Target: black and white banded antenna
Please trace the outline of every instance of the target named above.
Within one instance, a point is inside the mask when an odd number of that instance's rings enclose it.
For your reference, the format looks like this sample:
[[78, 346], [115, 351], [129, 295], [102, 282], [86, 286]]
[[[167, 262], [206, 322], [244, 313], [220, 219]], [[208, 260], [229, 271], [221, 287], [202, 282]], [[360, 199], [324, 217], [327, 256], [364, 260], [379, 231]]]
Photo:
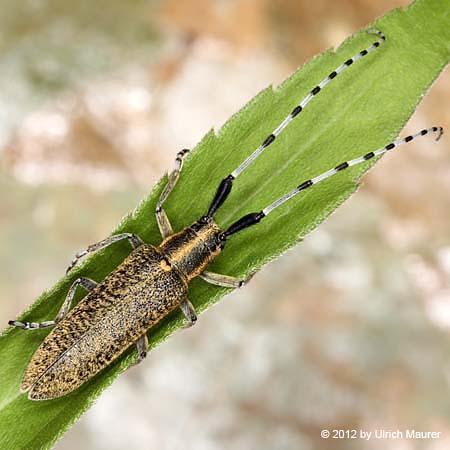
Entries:
[[222, 180], [206, 215], [205, 220], [212, 218], [214, 214], [223, 203], [228, 196], [232, 188], [232, 182], [268, 147], [274, 142], [277, 137], [289, 124], [297, 116], [301, 113], [309, 102], [329, 83], [348, 67], [371, 52], [379, 47], [386, 39], [385, 35], [380, 31], [375, 29], [371, 29], [367, 31], [372, 34], [376, 34], [380, 38], [371, 45], [347, 60], [333, 71], [316, 86], [310, 92], [272, 132], [261, 144], [261, 145], [252, 152], [232, 173]]
[[260, 211], [248, 214], [244, 216], [229, 227], [221, 236], [222, 240], [226, 240], [231, 235], [241, 230], [257, 223], [277, 208], [301, 192], [347, 168], [366, 162], [370, 159], [381, 155], [397, 147], [410, 142], [417, 137], [426, 135], [430, 133], [437, 133], [436, 140], [439, 140], [443, 133], [443, 127], [432, 127], [400, 139], [396, 140], [389, 144], [376, 150], [372, 151], [361, 156], [341, 163], [334, 167], [314, 177], [303, 182], [293, 189], [270, 204]]

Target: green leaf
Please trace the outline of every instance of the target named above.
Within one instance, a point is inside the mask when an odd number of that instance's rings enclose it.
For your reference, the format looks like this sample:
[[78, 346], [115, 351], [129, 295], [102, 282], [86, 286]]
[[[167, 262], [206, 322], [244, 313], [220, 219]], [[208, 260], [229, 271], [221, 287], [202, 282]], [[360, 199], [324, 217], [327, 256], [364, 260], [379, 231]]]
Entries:
[[[260, 209], [301, 182], [343, 161], [380, 147], [396, 137], [428, 88], [449, 61], [450, 24], [450, 4], [441, 0], [419, 0], [405, 10], [394, 10], [371, 24], [369, 28], [378, 28], [386, 34], [388, 40], [381, 47], [347, 69], [323, 90], [279, 137], [270, 148], [235, 181], [232, 193], [216, 217], [218, 223], [224, 227], [242, 215]], [[205, 213], [220, 180], [230, 173], [277, 125], [320, 80], [345, 60], [373, 42], [374, 36], [362, 31], [350, 37], [336, 52], [326, 51], [309, 62], [277, 88], [264, 90], [228, 121], [218, 133], [209, 132], [187, 160], [179, 183], [168, 200], [166, 210], [176, 230], [188, 225]], [[30, 332], [9, 328], [0, 339], [0, 447], [10, 449], [49, 448], [136, 356], [132, 347], [121, 358], [76, 391], [62, 398], [39, 402], [31, 401], [19, 391], [22, 374], [31, 356], [49, 331], [41, 330]], [[228, 242], [225, 250], [212, 265], [211, 270], [231, 275], [242, 276], [260, 267], [297, 243], [323, 220], [357, 189], [356, 179], [369, 167], [364, 165], [344, 171], [285, 204], [258, 225], [241, 232]], [[100, 281], [131, 251], [127, 242], [114, 245], [91, 257], [68, 277], [63, 278], [51, 291], [45, 293], [21, 316], [22, 320], [47, 320], [55, 316], [73, 280], [82, 274]], [[155, 204], [165, 182], [164, 177], [134, 212], [125, 218], [116, 231], [126, 231], [139, 234], [147, 242], [158, 244], [160, 239], [154, 215]], [[226, 294], [228, 290], [208, 285], [201, 280], [194, 280], [190, 289], [190, 298], [198, 311], [202, 311]], [[182, 324], [181, 315], [177, 312], [167, 317], [150, 331], [151, 347], [160, 343]]]

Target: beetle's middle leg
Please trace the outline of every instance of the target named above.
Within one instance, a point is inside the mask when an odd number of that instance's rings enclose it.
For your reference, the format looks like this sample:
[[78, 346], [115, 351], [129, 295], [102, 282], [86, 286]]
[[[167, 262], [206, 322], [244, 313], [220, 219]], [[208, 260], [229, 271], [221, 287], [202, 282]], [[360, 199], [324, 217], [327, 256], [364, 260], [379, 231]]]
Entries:
[[253, 273], [246, 278], [242, 279], [232, 276], [220, 274], [208, 271], [204, 271], [200, 276], [203, 280], [211, 284], [223, 287], [232, 288], [239, 288], [246, 284], [253, 276]]
[[196, 323], [197, 319], [197, 315], [194, 307], [191, 302], [187, 299], [186, 299], [180, 304], [180, 308], [187, 320], [187, 322], [185, 326], [184, 324], [184, 328], [188, 328], [192, 326]]
[[88, 278], [80, 277], [72, 284], [69, 290], [65, 300], [58, 313], [54, 320], [39, 322], [31, 322], [9, 321], [8, 324], [17, 327], [22, 328], [26, 330], [42, 328], [53, 326], [61, 320], [66, 316], [69, 310], [75, 294], [77, 287], [81, 286], [90, 291], [97, 286], [96, 282]]
[[81, 258], [89, 253], [96, 251], [109, 245], [124, 239], [128, 239], [134, 250], [135, 249], [144, 243], [140, 237], [134, 234], [130, 233], [120, 233], [122, 234], [113, 235], [105, 239], [94, 244], [89, 245], [86, 249], [77, 253], [72, 261], [66, 270], [66, 274], [74, 267]]
[[160, 232], [163, 238], [165, 238], [170, 235], [173, 234], [173, 230], [169, 220], [162, 206], [165, 201], [175, 186], [179, 178], [180, 173], [182, 169], [183, 161], [184, 157], [189, 153], [190, 149], [182, 149], [177, 155], [175, 162], [175, 167], [173, 171], [168, 175], [168, 182], [162, 192], [159, 198], [156, 208], [156, 218]]

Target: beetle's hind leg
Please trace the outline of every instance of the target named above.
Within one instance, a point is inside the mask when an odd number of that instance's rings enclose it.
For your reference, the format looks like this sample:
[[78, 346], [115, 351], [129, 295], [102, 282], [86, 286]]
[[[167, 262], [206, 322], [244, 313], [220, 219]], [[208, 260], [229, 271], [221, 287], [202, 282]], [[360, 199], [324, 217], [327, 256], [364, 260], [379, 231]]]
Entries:
[[69, 290], [65, 300], [58, 313], [54, 320], [39, 322], [31, 322], [9, 321], [8, 324], [26, 330], [42, 328], [53, 326], [67, 315], [74, 297], [77, 287], [81, 286], [90, 291], [97, 286], [96, 282], [88, 278], [80, 277], [72, 284]]
[[84, 277], [80, 277], [73, 283], [69, 290], [65, 300], [56, 317], [55, 320], [57, 322], [63, 319], [68, 313], [76, 291], [77, 287], [80, 286], [84, 287], [86, 290], [91, 291], [97, 286], [97, 282], [91, 279]]
[[182, 169], [183, 161], [184, 157], [189, 153], [190, 149], [182, 149], [177, 155], [175, 162], [175, 167], [173, 171], [168, 175], [168, 181], [161, 194], [158, 201], [156, 208], [156, 218], [160, 232], [163, 238], [165, 238], [170, 235], [173, 234], [173, 230], [169, 220], [163, 208], [163, 204], [175, 186], [179, 178], [180, 173]]
[[204, 271], [200, 276], [203, 280], [211, 284], [218, 286], [230, 288], [239, 288], [246, 284], [253, 277], [254, 273], [253, 273], [246, 278], [242, 279], [232, 276], [225, 275], [207, 271]]
[[66, 270], [66, 274], [77, 264], [80, 259], [89, 253], [94, 252], [100, 249], [108, 246], [113, 243], [117, 242], [124, 239], [128, 239], [134, 250], [145, 242], [138, 236], [134, 234], [130, 233], [120, 233], [122, 234], [113, 235], [105, 239], [94, 244], [89, 245], [86, 249], [77, 253], [72, 261]]

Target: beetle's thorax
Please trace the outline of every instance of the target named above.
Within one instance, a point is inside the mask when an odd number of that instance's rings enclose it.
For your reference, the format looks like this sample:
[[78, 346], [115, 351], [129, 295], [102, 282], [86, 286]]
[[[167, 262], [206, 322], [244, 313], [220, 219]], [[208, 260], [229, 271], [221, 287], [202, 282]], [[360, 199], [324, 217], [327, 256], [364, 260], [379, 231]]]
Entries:
[[187, 281], [201, 274], [209, 263], [220, 253], [224, 245], [224, 241], [220, 239], [222, 231], [216, 223], [211, 219], [204, 221], [201, 219], [189, 227], [169, 236], [160, 244], [159, 249], [166, 257], [173, 266], [185, 277]]

